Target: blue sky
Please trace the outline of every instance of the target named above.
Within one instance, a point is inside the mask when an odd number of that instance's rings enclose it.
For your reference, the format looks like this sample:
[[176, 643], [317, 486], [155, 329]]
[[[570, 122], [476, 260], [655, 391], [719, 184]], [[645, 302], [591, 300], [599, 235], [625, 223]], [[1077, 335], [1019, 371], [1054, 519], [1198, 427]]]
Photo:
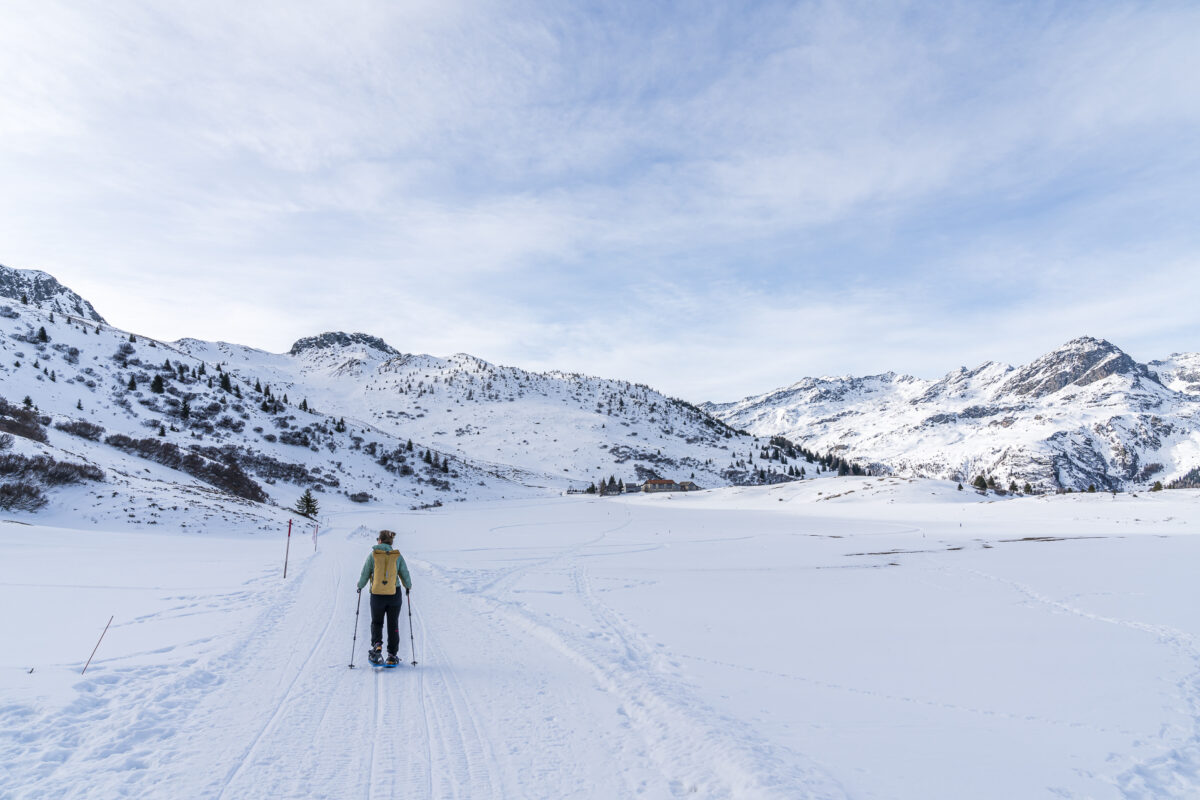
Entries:
[[1195, 308], [1200, 297], [1200, 6], [1188, 3], [852, 3], [251, 2], [74, 4], [16, 0], [0, 11], [0, 264], [47, 270], [88, 297], [113, 324], [159, 337], [225, 339], [280, 352], [301, 336], [332, 329], [371, 331], [405, 351], [471, 354], [532, 369], [558, 368], [640, 381], [694, 401], [734, 399], [813, 375], [898, 371], [929, 377], [989, 359], [1023, 363], [1079, 334], [1108, 338], [1143, 360], [1200, 348]]

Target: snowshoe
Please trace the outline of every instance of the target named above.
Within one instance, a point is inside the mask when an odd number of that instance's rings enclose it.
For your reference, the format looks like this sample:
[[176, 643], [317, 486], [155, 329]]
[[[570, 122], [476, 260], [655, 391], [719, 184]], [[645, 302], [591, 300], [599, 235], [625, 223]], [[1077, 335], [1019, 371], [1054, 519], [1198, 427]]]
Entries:
[[386, 659], [385, 667], [392, 668], [397, 667], [400, 663], [397, 655], [393, 654], [389, 654]]
[[383, 662], [383, 657], [381, 647], [381, 645], [376, 645], [369, 650], [368, 657], [368, 661], [373, 665], [380, 666]]

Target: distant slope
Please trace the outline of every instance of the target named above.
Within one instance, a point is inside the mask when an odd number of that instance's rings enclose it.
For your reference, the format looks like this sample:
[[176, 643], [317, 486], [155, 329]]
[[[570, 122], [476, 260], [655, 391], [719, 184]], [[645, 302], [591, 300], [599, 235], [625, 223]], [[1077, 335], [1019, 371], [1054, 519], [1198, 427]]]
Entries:
[[[446, 358], [402, 353], [374, 336], [336, 332], [299, 340], [287, 354], [272, 354], [239, 345], [182, 340], [175, 345], [196, 357], [223, 365], [247, 384], [260, 383], [321, 410], [376, 427], [398, 437], [425, 442], [453, 455], [539, 485], [581, 488], [612, 476], [629, 483], [655, 477], [694, 481], [706, 487], [763, 481], [751, 464], [766, 443], [743, 435], [692, 405], [639, 384], [562, 372], [537, 373], [496, 365], [463, 353]], [[775, 463], [765, 481], [786, 480], [781, 464]]]
[[1105, 340], [1082, 336], [1020, 368], [989, 362], [971, 370], [961, 368], [934, 382], [890, 373], [875, 376], [807, 379], [785, 388], [732, 403], [704, 405], [705, 409], [732, 425], [762, 436], [781, 434], [819, 452], [832, 451], [897, 474], [968, 481], [979, 475], [992, 476], [1004, 486], [1013, 481], [1046, 490], [1062, 487], [1135, 488], [1180, 477], [1200, 465], [1200, 355], [1186, 354], [1144, 365]]

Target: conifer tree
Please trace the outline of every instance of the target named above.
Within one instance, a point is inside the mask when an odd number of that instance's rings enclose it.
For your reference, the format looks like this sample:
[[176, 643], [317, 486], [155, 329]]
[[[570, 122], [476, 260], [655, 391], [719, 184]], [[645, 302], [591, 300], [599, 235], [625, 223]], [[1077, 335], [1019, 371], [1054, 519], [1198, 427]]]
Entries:
[[223, 391], [232, 393], [233, 387], [228, 373], [224, 372], [221, 372], [220, 387]]
[[299, 514], [308, 518], [314, 518], [318, 512], [318, 503], [313, 494], [311, 489], [307, 489], [304, 493], [298, 500], [294, 510]]
[[40, 326], [37, 335], [38, 340], [44, 343], [49, 341], [49, 337], [46, 330], [44, 326]]
[[131, 374], [127, 387], [128, 390], [133, 391], [137, 388], [135, 377]]
[[152, 381], [150, 388], [153, 393], [161, 394], [165, 392], [164, 382], [161, 375], [155, 375]]

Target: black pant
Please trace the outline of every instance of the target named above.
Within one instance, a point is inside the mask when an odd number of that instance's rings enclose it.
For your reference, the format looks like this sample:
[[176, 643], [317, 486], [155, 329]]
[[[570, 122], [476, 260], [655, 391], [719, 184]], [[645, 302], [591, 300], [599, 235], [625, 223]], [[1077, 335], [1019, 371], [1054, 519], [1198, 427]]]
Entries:
[[387, 644], [387, 651], [389, 655], [394, 655], [398, 652], [399, 642], [399, 619], [403, 601], [403, 594], [399, 590], [393, 595], [370, 594], [371, 621], [371, 643], [373, 647], [382, 644], [383, 623], [386, 614], [388, 639]]

